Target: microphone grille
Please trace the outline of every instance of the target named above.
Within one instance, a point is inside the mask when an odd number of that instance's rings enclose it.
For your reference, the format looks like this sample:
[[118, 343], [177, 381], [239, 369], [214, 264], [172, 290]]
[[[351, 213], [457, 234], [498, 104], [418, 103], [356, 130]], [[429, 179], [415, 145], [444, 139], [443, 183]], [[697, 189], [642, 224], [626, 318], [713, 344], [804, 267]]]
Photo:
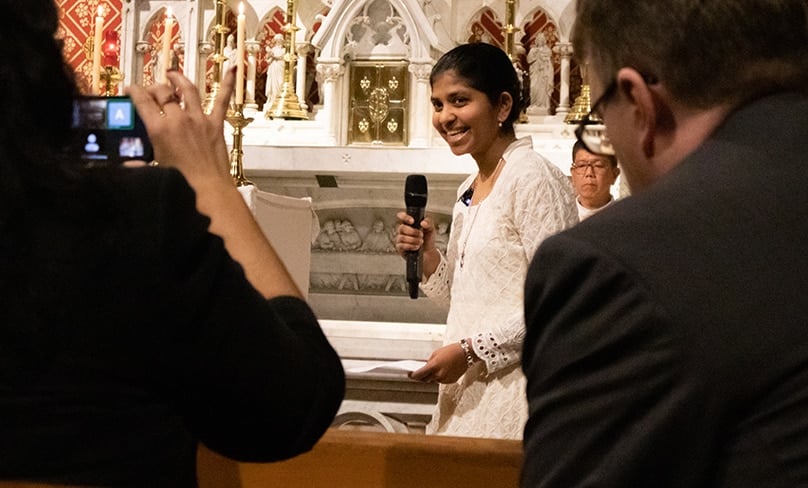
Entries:
[[427, 181], [425, 175], [416, 174], [407, 176], [405, 184], [405, 202], [408, 207], [425, 207], [427, 200]]

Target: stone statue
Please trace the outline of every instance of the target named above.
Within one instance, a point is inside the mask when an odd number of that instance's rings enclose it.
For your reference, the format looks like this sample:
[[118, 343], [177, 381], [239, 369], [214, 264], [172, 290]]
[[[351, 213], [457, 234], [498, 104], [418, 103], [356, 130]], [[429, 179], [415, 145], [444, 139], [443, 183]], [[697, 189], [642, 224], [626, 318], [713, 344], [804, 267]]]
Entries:
[[226, 45], [224, 49], [223, 54], [225, 58], [223, 65], [223, 72], [225, 73], [229, 71], [232, 67], [236, 66], [237, 59], [237, 50], [235, 38], [233, 34], [229, 34], [226, 41]]
[[386, 229], [383, 220], [377, 219], [372, 225], [371, 229], [368, 233], [360, 250], [372, 252], [395, 252], [393, 241], [390, 234]]
[[144, 66], [144, 74], [151, 78], [151, 84], [155, 84], [159, 82], [158, 77], [162, 67], [162, 61], [160, 58], [159, 45], [151, 45], [149, 48], [149, 60]]
[[359, 234], [355, 229], [351, 221], [349, 220], [344, 220], [341, 222], [337, 222], [336, 225], [337, 233], [339, 234], [342, 244], [342, 250], [350, 251], [359, 249], [362, 244], [362, 240]]
[[314, 249], [329, 250], [341, 250], [343, 246], [341, 239], [339, 235], [334, 221], [332, 220], [328, 220], [322, 224], [322, 229], [313, 245]]
[[284, 37], [282, 34], [275, 34], [270, 43], [266, 48], [266, 59], [268, 64], [265, 94], [267, 98], [264, 109], [265, 111], [269, 109], [277, 95], [281, 92], [284, 78], [284, 58], [285, 54]]
[[543, 32], [539, 32], [536, 36], [533, 47], [529, 51], [527, 59], [529, 64], [530, 94], [531, 101], [527, 111], [530, 114], [550, 114], [550, 101], [554, 85], [553, 81], [554, 73], [554, 69], [552, 61], [552, 49], [548, 46], [546, 37]]
[[493, 44], [493, 40], [480, 24], [475, 23], [472, 27], [472, 32], [470, 36], [467, 41], [469, 43], [473, 43], [482, 42], [486, 43]]

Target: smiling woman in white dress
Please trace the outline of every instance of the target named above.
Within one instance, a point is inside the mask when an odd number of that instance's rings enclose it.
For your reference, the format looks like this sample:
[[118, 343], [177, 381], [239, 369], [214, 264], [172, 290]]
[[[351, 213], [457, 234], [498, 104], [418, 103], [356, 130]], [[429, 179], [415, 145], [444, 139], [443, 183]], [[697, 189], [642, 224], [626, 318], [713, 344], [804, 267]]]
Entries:
[[424, 277], [420, 288], [429, 298], [450, 304], [444, 346], [432, 352], [425, 366], [411, 374], [412, 379], [440, 383], [438, 404], [426, 433], [479, 437], [520, 439], [527, 416], [524, 378], [519, 367], [525, 330], [523, 314], [523, 287], [527, 268], [540, 241], [578, 222], [572, 187], [563, 172], [533, 150], [530, 138], [516, 139], [513, 124], [521, 111], [519, 83], [514, 68], [504, 51], [487, 43], [458, 45], [439, 60], [431, 72], [433, 125], [456, 155], [470, 154], [477, 163], [478, 173], [469, 176], [458, 189], [448, 246], [445, 255], [436, 247], [434, 223], [427, 217], [418, 230], [410, 226], [414, 219], [400, 211], [395, 250], [401, 255], [422, 248]]

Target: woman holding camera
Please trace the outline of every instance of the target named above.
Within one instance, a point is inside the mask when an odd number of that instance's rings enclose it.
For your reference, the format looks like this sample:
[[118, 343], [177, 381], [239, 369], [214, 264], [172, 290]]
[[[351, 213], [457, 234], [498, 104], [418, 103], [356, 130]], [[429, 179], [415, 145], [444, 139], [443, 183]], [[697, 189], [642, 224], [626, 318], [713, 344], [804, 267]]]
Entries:
[[233, 72], [227, 74], [211, 115], [203, 113], [197, 88], [178, 72], [169, 72], [170, 85], [131, 88], [131, 96], [146, 125], [160, 167], [86, 169], [72, 144], [71, 113], [77, 89], [54, 36], [57, 29], [57, 10], [52, 0], [0, 1], [0, 166], [0, 343], [0, 479], [81, 485], [194, 487], [197, 443], [243, 462], [281, 460], [309, 450], [329, 426], [343, 397], [344, 379], [341, 364], [289, 274], [249, 212], [228, 173], [228, 157], [223, 134], [223, 120], [234, 84]]

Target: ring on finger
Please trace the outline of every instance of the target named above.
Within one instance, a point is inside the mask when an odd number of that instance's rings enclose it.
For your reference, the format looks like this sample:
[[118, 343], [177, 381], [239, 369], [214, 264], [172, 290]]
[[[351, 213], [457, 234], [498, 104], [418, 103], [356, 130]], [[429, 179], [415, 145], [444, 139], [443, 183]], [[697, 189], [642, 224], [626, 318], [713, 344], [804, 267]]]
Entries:
[[172, 93], [164, 102], [160, 104], [160, 108], [159, 112], [160, 116], [165, 117], [166, 115], [165, 110], [165, 106], [171, 103], [178, 103], [181, 109], [183, 109], [183, 103], [175, 93]]

